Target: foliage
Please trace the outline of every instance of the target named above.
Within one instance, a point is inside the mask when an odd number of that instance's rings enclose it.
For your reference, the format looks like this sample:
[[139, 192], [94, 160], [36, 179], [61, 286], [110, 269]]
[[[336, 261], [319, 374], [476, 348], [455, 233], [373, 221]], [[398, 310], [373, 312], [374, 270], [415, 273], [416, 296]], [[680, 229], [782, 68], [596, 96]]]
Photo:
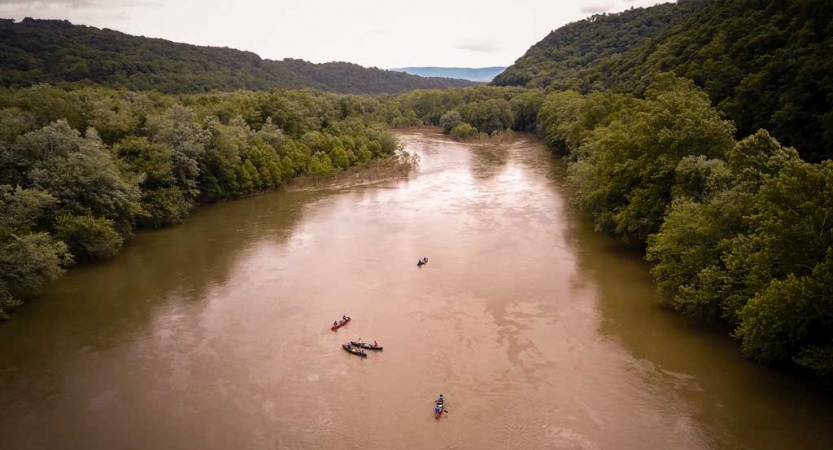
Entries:
[[465, 121], [482, 132], [486, 133], [491, 136], [495, 132], [510, 129], [514, 122], [514, 117], [511, 106], [507, 100], [503, 99], [488, 99], [488, 100], [477, 102], [470, 104], [464, 109]]
[[570, 181], [576, 189], [577, 201], [595, 215], [597, 228], [620, 236], [627, 240], [646, 241], [649, 235], [659, 229], [667, 207], [670, 203], [677, 165], [688, 155], [722, 156], [732, 144], [732, 125], [721, 119], [709, 105], [708, 99], [689, 82], [671, 77], [663, 77], [650, 87], [646, 99], [635, 103], [606, 126], [595, 128], [582, 145], [578, 161], [570, 167]]
[[547, 145], [559, 156], [565, 156], [578, 155], [581, 151], [582, 144], [593, 130], [597, 127], [606, 126], [618, 117], [619, 112], [635, 103], [635, 99], [628, 95], [605, 93], [595, 93], [585, 96], [573, 91], [551, 93], [546, 96], [538, 114], [538, 122]]
[[583, 81], [587, 70], [627, 52], [632, 51], [650, 43], [652, 39], [661, 36], [706, 2], [702, 0], [683, 0], [676, 3], [663, 4], [648, 8], [633, 8], [618, 14], [597, 14], [583, 20], [556, 29], [532, 47], [511, 66], [494, 78], [492, 85], [507, 86], [548, 87], [558, 90], [579, 90], [587, 92]]
[[92, 217], [88, 215], [76, 216], [69, 214], [62, 214], [56, 218], [54, 225], [54, 236], [68, 245], [70, 251], [78, 261], [107, 259], [115, 256], [121, 247], [124, 240], [114, 229], [113, 220]]
[[36, 231], [37, 223], [54, 208], [57, 202], [54, 197], [45, 192], [33, 189], [14, 188], [8, 185], [0, 185], [0, 318], [6, 318], [5, 309], [19, 305], [20, 301], [15, 297], [15, 292], [28, 291], [36, 291], [46, 283], [57, 278], [72, 261], [65, 244], [52, 238], [48, 233]]
[[0, 86], [24, 87], [39, 83], [60, 83], [95, 84], [134, 90], [152, 90], [169, 93], [197, 93], [215, 90], [231, 91], [243, 89], [263, 91], [278, 88], [310, 88], [345, 93], [375, 93], [472, 86], [473, 82], [448, 78], [424, 78], [400, 72], [369, 68], [343, 62], [319, 64], [293, 59], [280, 61], [264, 60], [252, 53], [227, 48], [203, 47], [123, 34], [113, 30], [73, 25], [66, 21], [25, 19], [19, 23], [6, 19], [0, 21]]
[[707, 92], [713, 104], [736, 124], [738, 137], [743, 138], [764, 128], [784, 144], [797, 148], [804, 160], [819, 161], [833, 157], [833, 77], [833, 61], [829, 56], [833, 47], [833, 3], [825, 0], [691, 0], [609, 15], [597, 15], [554, 31], [493, 81], [495, 85], [545, 86], [555, 90], [575, 90], [582, 93], [601, 90], [631, 93], [640, 96], [660, 72], [670, 72], [692, 80]]
[[462, 122], [462, 118], [459, 112], [455, 110], [450, 110], [441, 116], [439, 124], [442, 127], [445, 134], [449, 134], [451, 130], [458, 126]]
[[510, 102], [515, 121], [511, 129], [518, 131], [535, 131], [537, 127], [539, 111], [543, 105], [545, 96], [543, 89], [531, 89], [513, 96]]
[[467, 123], [464, 122], [459, 124], [452, 129], [450, 133], [451, 137], [458, 139], [467, 139], [479, 136], [479, 131]]
[[675, 202], [659, 232], [649, 238], [648, 259], [656, 262], [653, 273], [667, 303], [686, 314], [711, 320], [721, 318], [737, 326], [735, 334], [741, 341], [745, 353], [755, 359], [769, 363], [793, 361], [822, 372], [830, 367], [824, 358], [833, 339], [833, 317], [831, 263], [833, 203], [833, 164], [814, 165], [801, 161], [794, 150], [782, 147], [766, 131], [761, 131], [734, 146], [727, 156], [727, 165], [713, 163], [703, 185], [711, 185], [698, 200], [687, 197]]
[[[455, 113], [459, 114], [459, 120], [475, 127], [481, 126], [492, 132], [509, 129], [522, 130], [531, 130], [535, 128], [538, 110], [543, 103], [544, 91], [513, 88], [501, 88], [481, 86], [475, 88], [436, 90], [419, 90], [389, 98], [384, 98], [379, 106], [379, 118], [390, 125], [397, 126], [405, 125], [414, 126], [425, 125], [443, 127], [448, 133], [458, 124]], [[446, 121], [441, 124], [441, 118], [447, 114]]]
[[786, 163], [778, 173], [766, 179], [756, 196], [754, 214], [750, 216], [750, 233], [744, 238], [739, 238], [727, 258], [735, 272], [742, 272], [744, 292], [755, 292], [745, 303], [737, 301], [739, 325], [736, 334], [742, 341], [744, 351], [753, 358], [766, 362], [778, 362], [790, 359], [807, 345], [828, 345], [833, 338], [833, 289], [833, 179], [833, 162], [828, 161], [820, 165], [808, 164], [797, 159]]

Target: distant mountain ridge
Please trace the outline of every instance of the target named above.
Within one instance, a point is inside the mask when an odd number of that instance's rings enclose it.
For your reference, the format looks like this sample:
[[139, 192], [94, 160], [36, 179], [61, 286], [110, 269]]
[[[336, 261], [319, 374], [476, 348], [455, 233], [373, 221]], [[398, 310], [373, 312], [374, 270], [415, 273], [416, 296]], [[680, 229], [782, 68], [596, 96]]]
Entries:
[[254, 53], [227, 48], [199, 46], [152, 38], [134, 36], [111, 30], [72, 24], [67, 21], [25, 18], [21, 23], [10, 19], [0, 19], [0, 85], [8, 87], [22, 87], [40, 83], [87, 83], [134, 90], [155, 90], [167, 93], [195, 93], [213, 90], [266, 90], [278, 88], [300, 89], [307, 88], [350, 94], [396, 93], [419, 89], [436, 89], [471, 86], [475, 84], [465, 80], [445, 78], [425, 78], [401, 72], [363, 67], [356, 64], [341, 62], [318, 64], [296, 59], [278, 61], [263, 59]]
[[461, 79], [478, 82], [491, 82], [495, 77], [506, 69], [506, 67], [497, 67], [473, 68], [441, 67], [414, 67], [396, 68], [391, 70], [402, 72], [425, 77], [437, 77]]

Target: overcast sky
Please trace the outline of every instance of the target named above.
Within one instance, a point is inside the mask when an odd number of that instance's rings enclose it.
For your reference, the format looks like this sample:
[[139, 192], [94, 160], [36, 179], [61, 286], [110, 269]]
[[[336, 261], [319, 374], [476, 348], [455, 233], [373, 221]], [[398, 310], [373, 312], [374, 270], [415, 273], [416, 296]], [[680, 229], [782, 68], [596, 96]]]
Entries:
[[477, 67], [509, 65], [553, 29], [596, 13], [621, 11], [634, 6], [647, 6], [668, 1], [646, 0], [505, 0], [500, 2], [487, 0], [424, 0], [407, 2], [395, 0], [52, 0], [0, 0], [0, 17], [20, 20], [25, 17], [66, 19], [74, 23], [112, 29], [131, 34], [201, 45], [224, 46], [251, 51], [270, 59], [299, 58], [314, 62], [344, 61], [383, 68], [414, 66]]

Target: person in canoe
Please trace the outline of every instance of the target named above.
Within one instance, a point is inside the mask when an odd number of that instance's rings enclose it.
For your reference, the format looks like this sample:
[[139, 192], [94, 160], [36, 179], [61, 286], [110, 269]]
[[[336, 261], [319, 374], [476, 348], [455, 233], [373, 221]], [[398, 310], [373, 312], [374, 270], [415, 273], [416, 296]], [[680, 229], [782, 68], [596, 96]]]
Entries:
[[333, 327], [337, 327], [338, 325], [338, 321], [334, 321], [333, 326]]
[[344, 323], [347, 321], [347, 316], [345, 315], [343, 315], [341, 322]]
[[373, 345], [374, 347], [378, 347], [377, 341], [375, 340], [374, 339]]
[[442, 394], [440, 394], [438, 399], [437, 399], [436, 403], [438, 406], [443, 404], [444, 403], [444, 399]]
[[435, 407], [435, 415], [439, 415], [442, 409], [442, 406], [439, 404], [438, 403]]

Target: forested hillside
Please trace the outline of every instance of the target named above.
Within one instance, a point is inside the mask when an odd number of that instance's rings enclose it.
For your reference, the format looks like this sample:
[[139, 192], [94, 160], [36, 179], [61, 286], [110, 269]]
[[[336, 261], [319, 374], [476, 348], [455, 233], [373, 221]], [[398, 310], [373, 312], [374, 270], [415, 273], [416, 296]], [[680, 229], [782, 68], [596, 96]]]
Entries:
[[39, 83], [83, 83], [135, 90], [156, 90], [166, 93], [196, 93], [214, 90], [266, 90], [278, 88], [298, 89], [307, 88], [344, 93], [371, 93], [400, 92], [419, 89], [471, 86], [472, 82], [443, 78], [424, 78], [404, 73], [363, 67], [355, 64], [340, 62], [317, 64], [291, 59], [280, 61], [264, 60], [254, 53], [225, 48], [203, 47], [129, 35], [112, 30], [74, 25], [66, 21], [27, 19], [17, 23], [12, 20], [0, 19], [0, 84], [7, 87], [24, 87]]
[[586, 71], [618, 55], [630, 51], [648, 43], [654, 38], [666, 32], [709, 0], [682, 0], [678, 3], [669, 3], [647, 8], [634, 8], [619, 14], [602, 14], [558, 28], [532, 47], [510, 67], [496, 77], [492, 84], [502, 86], [550, 87], [557, 90], [586, 90]]
[[[833, 3], [825, 0], [692, 0], [674, 5], [665, 5], [608, 16], [598, 16], [554, 32], [495, 80], [495, 84], [548, 85], [557, 90], [573, 89], [585, 93], [596, 90], [611, 90], [642, 95], [656, 73], [666, 71], [691, 79], [708, 93], [713, 104], [736, 125], [738, 137], [747, 137], [763, 127], [784, 144], [795, 147], [806, 160], [815, 161], [832, 158], [833, 148], [833, 62], [829, 56], [833, 51]], [[659, 27], [644, 40], [631, 39], [624, 41], [638, 44], [619, 53], [611, 49], [610, 36], [639, 35], [649, 17], [674, 17], [666, 28]]]

